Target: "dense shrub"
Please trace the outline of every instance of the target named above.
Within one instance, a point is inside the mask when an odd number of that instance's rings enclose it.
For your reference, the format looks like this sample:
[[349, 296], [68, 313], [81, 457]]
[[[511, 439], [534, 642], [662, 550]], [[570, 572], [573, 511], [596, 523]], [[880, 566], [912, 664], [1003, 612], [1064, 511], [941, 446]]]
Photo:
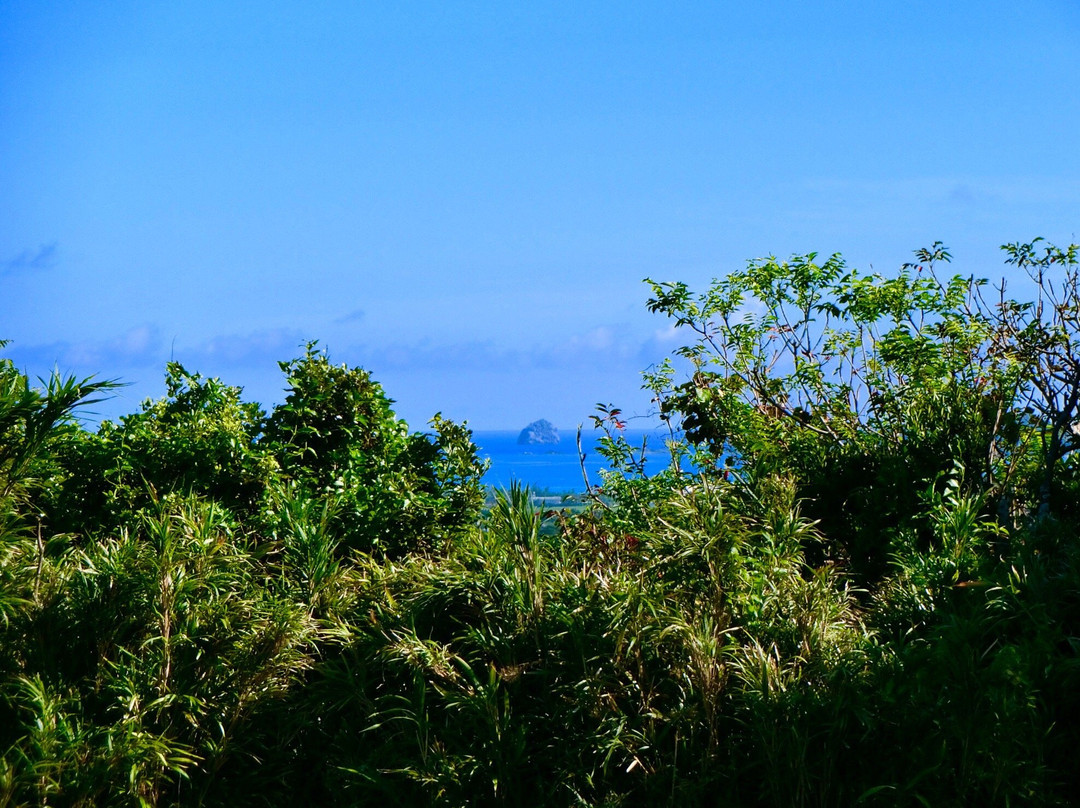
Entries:
[[333, 497], [335, 519], [349, 548], [394, 553], [432, 547], [455, 536], [475, 519], [484, 495], [479, 481], [483, 473], [467, 430], [438, 416], [433, 419], [434, 435], [409, 432], [407, 424], [394, 416], [389, 398], [365, 370], [333, 365], [312, 343], [303, 357], [280, 365], [287, 376], [289, 388], [285, 403], [275, 408], [268, 420], [261, 444], [305, 495]]
[[655, 284], [653, 306], [696, 331], [685, 383], [668, 364], [647, 377], [673, 427], [670, 467], [649, 478], [613, 407], [596, 416], [612, 466], [582, 512], [543, 513], [525, 488], [498, 492], [482, 517], [481, 465], [466, 428], [435, 416], [430, 434], [411, 433], [366, 371], [335, 365], [314, 346], [284, 367], [288, 398], [267, 417], [234, 388], [169, 365], [167, 397], [89, 433], [73, 417], [74, 408], [109, 385], [53, 378], [38, 390], [7, 361], [0, 365], [0, 806], [353, 804], [619, 806], [1069, 805], [1080, 787], [1080, 544], [1073, 432], [1080, 381], [1074, 251], [1013, 244], [1008, 259], [1033, 272], [1036, 303], [982, 302], [979, 283], [937, 279], [932, 266], [948, 256], [939, 246], [894, 277], [860, 277], [835, 258], [756, 262], [695, 297], [682, 284]]
[[275, 460], [255, 445], [262, 429], [263, 414], [258, 405], [241, 401], [241, 389], [190, 373], [178, 363], [169, 363], [166, 375], [166, 398], [144, 402], [139, 412], [122, 417], [117, 423], [104, 421], [95, 433], [80, 432], [65, 444], [59, 456], [67, 471], [64, 485], [58, 489], [48, 514], [56, 530], [83, 534], [113, 530], [130, 523], [138, 513], [163, 497], [198, 495], [212, 500], [240, 515], [251, 513], [278, 469]]

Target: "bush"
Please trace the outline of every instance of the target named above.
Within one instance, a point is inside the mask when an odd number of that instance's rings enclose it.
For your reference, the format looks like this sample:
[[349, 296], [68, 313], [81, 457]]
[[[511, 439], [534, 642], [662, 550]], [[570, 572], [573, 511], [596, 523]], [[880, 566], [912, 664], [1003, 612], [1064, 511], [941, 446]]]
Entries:
[[304, 357], [280, 364], [290, 383], [286, 402], [273, 410], [260, 445], [270, 452], [285, 473], [309, 496], [330, 498], [334, 504], [334, 516], [348, 548], [392, 554], [441, 546], [477, 520], [484, 496], [480, 480], [486, 468], [479, 461], [468, 430], [436, 415], [432, 422], [436, 434], [409, 433], [406, 423], [396, 417], [383, 390], [364, 370], [332, 365], [325, 353], [310, 344]]

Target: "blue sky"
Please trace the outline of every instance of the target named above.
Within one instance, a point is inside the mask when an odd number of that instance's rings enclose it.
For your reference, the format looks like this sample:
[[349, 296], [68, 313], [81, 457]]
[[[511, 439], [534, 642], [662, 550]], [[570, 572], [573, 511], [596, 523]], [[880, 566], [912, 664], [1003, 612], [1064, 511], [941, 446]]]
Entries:
[[657, 3], [67, 2], [0, 0], [0, 337], [14, 341], [4, 354], [35, 376], [60, 371], [121, 378], [131, 385], [97, 411], [114, 417], [163, 392], [164, 363], [172, 356], [192, 369], [244, 387], [248, 398], [270, 404], [283, 396], [277, 361], [297, 355], [304, 340], [319, 339], [335, 361], [368, 367], [416, 429], [437, 411], [481, 429], [516, 428], [542, 416], [569, 430], [602, 401], [645, 413], [638, 372], [676, 348], [678, 336], [645, 308], [644, 276], [699, 286], [756, 256], [842, 251], [852, 265], [890, 271], [936, 239], [951, 247], [957, 270], [996, 278], [1004, 272], [997, 245], [1038, 236], [1069, 244], [1080, 226], [1080, 6], [1071, 0], [931, 3]]

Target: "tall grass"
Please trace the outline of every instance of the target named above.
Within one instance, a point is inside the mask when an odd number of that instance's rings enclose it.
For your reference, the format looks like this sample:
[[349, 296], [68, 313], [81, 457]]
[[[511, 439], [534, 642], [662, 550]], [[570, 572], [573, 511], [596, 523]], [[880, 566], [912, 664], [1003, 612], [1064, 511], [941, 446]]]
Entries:
[[[643, 806], [1068, 805], [1077, 793], [1080, 738], [1080, 545], [1074, 523], [1042, 515], [1005, 527], [988, 513], [994, 507], [955, 467], [916, 497], [920, 510], [880, 540], [891, 548], [885, 572], [858, 585], [825, 524], [811, 519], [790, 474], [677, 473], [615, 480], [581, 512], [544, 513], [522, 486], [500, 492], [481, 519], [474, 490], [436, 494], [454, 520], [425, 528], [425, 539], [388, 533], [376, 544], [355, 541], [364, 496], [274, 473], [252, 497], [219, 499], [195, 486], [131, 488], [133, 475], [124, 475], [125, 518], [94, 523], [49, 515], [90, 489], [62, 463], [64, 441], [79, 438], [63, 416], [17, 386], [5, 405], [8, 418], [0, 501], [0, 806], [317, 805]], [[472, 487], [465, 443], [455, 474]]]

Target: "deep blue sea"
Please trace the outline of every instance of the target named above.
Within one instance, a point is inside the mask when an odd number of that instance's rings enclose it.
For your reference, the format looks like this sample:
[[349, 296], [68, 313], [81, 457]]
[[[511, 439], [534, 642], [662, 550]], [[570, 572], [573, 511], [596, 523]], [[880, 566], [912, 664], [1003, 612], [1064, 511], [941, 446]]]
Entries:
[[[581, 492], [585, 490], [580, 462], [578, 457], [575, 432], [560, 433], [561, 441], [555, 445], [517, 445], [519, 431], [475, 431], [472, 438], [479, 448], [479, 456], [491, 459], [491, 466], [483, 482], [496, 487], [508, 487], [513, 479], [536, 490], [546, 489], [558, 493]], [[646, 472], [650, 474], [660, 471], [671, 461], [664, 442], [665, 433], [628, 430], [623, 434], [631, 444], [639, 448], [647, 436]], [[593, 485], [601, 484], [599, 470], [608, 467], [607, 461], [596, 451], [596, 445], [602, 434], [599, 430], [582, 430], [582, 449], [585, 455], [585, 468]]]

